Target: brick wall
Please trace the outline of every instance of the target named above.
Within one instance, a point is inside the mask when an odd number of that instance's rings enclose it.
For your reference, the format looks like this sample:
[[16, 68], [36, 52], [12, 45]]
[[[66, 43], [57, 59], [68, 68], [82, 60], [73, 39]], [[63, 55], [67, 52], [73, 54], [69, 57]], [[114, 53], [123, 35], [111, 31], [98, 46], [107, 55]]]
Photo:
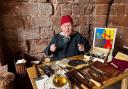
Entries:
[[60, 28], [59, 20], [62, 15], [66, 15], [67, 14], [72, 16], [74, 24], [74, 30], [78, 31], [79, 32], [88, 39], [91, 44], [92, 44], [94, 27], [106, 27], [104, 26], [112, 27], [116, 27], [120, 28], [119, 35], [118, 33], [120, 39], [121, 36], [125, 36], [124, 33], [127, 32], [127, 20], [126, 22], [128, 12], [127, 9], [127, 3], [126, 5], [127, 0], [123, 0], [125, 2], [121, 2], [122, 0], [115, 0], [113, 4], [111, 5], [109, 19], [108, 24], [107, 21], [109, 9], [109, 5], [112, 0], [3, 0], [0, 4], [0, 19], [1, 17], [0, 24], [0, 29], [2, 29], [2, 42], [4, 53], [6, 56], [10, 56], [11, 58], [18, 52], [24, 53], [32, 57], [35, 57], [41, 60], [43, 56], [43, 51], [49, 42], [52, 37], [53, 37], [54, 33], [57, 33], [61, 31]]
[[2, 13], [0, 13], [0, 16], [2, 20], [0, 21], [1, 25], [2, 33], [2, 43], [4, 52], [6, 55], [7, 60], [10, 60], [14, 58], [15, 54], [20, 53], [18, 52], [31, 56], [41, 59], [43, 56], [43, 51], [46, 46], [51, 38], [53, 36], [51, 35], [53, 30], [51, 24], [52, 26], [51, 20], [51, 16], [53, 13], [53, 5], [45, 0], [3, 0], [2, 4], [1, 2], [1, 7], [0, 9]]
[[[24, 53], [33, 57], [40, 59], [43, 57], [43, 51], [46, 47], [49, 42], [53, 36], [54, 34], [52, 33], [57, 33], [61, 31], [60, 29], [60, 25], [59, 20], [62, 15], [66, 15], [67, 14], [72, 16], [74, 23], [74, 29], [78, 31], [83, 35], [88, 38], [90, 38], [89, 35], [89, 24], [93, 24], [90, 22], [93, 17], [92, 15], [94, 10], [95, 4], [96, 3], [92, 0], [3, 0], [2, 4], [0, 9], [2, 13], [1, 12], [0, 16], [2, 20], [0, 21], [1, 25], [1, 29], [3, 29], [2, 33], [4, 33], [2, 36], [2, 43], [4, 46], [4, 50], [5, 54], [12, 56], [13, 56], [18, 52]], [[8, 49], [8, 53], [7, 51]]]
[[115, 45], [115, 49], [116, 51], [120, 51], [124, 52], [128, 54], [128, 50], [123, 48], [123, 46], [128, 46], [128, 35], [127, 37], [128, 31], [128, 19], [127, 21], [128, 17], [128, 0], [114, 0], [114, 1], [110, 9], [109, 19], [108, 26], [109, 27], [116, 27], [117, 29], [117, 33]]

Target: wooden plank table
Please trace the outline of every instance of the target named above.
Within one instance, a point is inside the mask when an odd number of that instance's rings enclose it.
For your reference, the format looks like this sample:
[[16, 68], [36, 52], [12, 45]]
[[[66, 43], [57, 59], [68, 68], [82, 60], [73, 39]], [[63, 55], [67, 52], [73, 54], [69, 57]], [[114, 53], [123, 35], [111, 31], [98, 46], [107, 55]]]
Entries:
[[[128, 71], [127, 71], [123, 73], [122, 73], [115, 77], [113, 77], [109, 79], [106, 81], [104, 81], [102, 87], [93, 86], [92, 89], [102, 89], [107, 87], [115, 83], [116, 83], [121, 80], [128, 77]], [[29, 67], [28, 69], [27, 67], [27, 72], [28, 74], [33, 87], [33, 89], [37, 89], [37, 88], [34, 78], [36, 78], [36, 72], [34, 67]], [[79, 55], [77, 56], [70, 57], [67, 59], [83, 59], [83, 55]], [[123, 85], [123, 84], [122, 83], [122, 85]], [[126, 85], [126, 84], [125, 83], [125, 85]], [[127, 83], [127, 85], [128, 85], [128, 84]]]

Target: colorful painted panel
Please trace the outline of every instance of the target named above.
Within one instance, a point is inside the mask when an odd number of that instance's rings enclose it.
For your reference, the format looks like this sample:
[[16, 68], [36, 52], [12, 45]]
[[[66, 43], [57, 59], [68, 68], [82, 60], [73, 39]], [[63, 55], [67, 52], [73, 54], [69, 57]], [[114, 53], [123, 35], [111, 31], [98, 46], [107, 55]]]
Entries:
[[115, 28], [95, 28], [94, 37], [93, 45], [94, 47], [98, 47], [103, 48], [110, 49], [114, 48], [115, 38], [116, 34], [116, 30], [118, 29]]

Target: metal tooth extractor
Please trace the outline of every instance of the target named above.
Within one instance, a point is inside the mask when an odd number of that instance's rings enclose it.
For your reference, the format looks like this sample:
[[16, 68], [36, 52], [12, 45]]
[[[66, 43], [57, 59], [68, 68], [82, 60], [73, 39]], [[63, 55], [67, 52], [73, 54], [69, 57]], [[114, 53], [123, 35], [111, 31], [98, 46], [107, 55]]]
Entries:
[[123, 46], [123, 48], [128, 49], [128, 46]]

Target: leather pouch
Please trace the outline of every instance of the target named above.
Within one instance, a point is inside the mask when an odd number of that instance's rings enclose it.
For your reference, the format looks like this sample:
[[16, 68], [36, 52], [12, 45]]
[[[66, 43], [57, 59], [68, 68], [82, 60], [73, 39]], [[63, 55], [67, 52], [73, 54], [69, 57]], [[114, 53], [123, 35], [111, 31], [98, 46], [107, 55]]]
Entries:
[[113, 77], [119, 74], [120, 72], [118, 69], [109, 63], [102, 63], [97, 61], [95, 62], [91, 65], [94, 69], [95, 67], [98, 71], [102, 71], [101, 72], [110, 76]]
[[120, 72], [119, 70], [109, 63], [102, 63], [97, 61], [93, 63], [88, 67], [82, 68], [78, 70], [82, 71], [84, 73], [85, 72], [89, 74], [92, 78], [93, 79], [101, 83], [109, 79], [114, 76], [118, 75]]
[[[88, 80], [83, 78], [78, 74], [78, 71], [75, 70], [72, 70], [70, 72], [66, 73], [67, 76], [69, 77], [69, 79], [71, 79], [72, 82], [76, 82], [76, 85], [79, 86], [79, 84], [83, 84], [86, 86], [90, 89], [92, 87], [92, 83]], [[74, 78], [76, 81], [74, 81]], [[73, 76], [71, 77], [71, 76]], [[73, 77], [73, 78], [72, 77]]]

